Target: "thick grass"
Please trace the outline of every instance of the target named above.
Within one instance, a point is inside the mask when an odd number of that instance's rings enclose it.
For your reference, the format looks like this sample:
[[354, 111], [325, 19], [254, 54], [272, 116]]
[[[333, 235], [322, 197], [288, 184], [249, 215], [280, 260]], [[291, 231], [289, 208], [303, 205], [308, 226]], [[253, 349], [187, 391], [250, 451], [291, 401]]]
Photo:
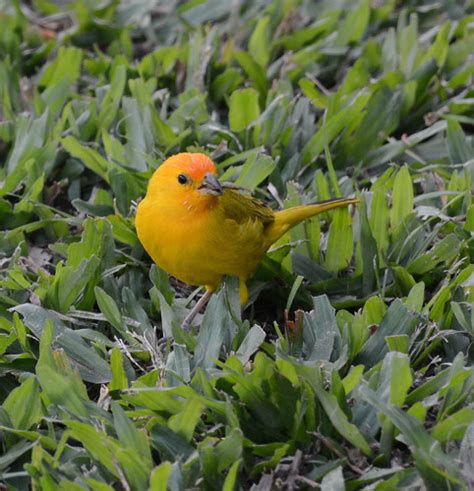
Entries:
[[[474, 331], [473, 86], [474, 17], [467, 2], [274, 1], [103, 2], [35, 0], [30, 2], [0, 0], [0, 476], [7, 489], [90, 490], [272, 489], [377, 490], [406, 489], [467, 490], [474, 485], [473, 337]], [[238, 282], [229, 277], [199, 319], [200, 329], [187, 334], [179, 326], [198, 294], [154, 266], [138, 242], [133, 224], [135, 203], [145, 192], [147, 179], [165, 157], [184, 150], [206, 152], [216, 161], [222, 178], [247, 188], [275, 208], [354, 194], [362, 200], [357, 208], [327, 213], [293, 229], [274, 246], [250, 282], [251, 300], [242, 315], [238, 301]]]

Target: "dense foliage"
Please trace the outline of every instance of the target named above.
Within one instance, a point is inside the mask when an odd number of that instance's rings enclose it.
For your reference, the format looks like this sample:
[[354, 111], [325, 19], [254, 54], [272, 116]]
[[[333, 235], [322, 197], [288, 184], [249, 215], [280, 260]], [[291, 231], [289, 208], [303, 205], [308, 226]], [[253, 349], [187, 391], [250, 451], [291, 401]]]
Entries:
[[[247, 489], [298, 488], [391, 490], [396, 489], [468, 490], [474, 483], [474, 265], [474, 214], [473, 75], [474, 17], [468, 9], [472, 2], [259, 0], [119, 1], [0, 0], [0, 476], [7, 489], [84, 490]], [[330, 212], [297, 227], [276, 244], [250, 283], [251, 303], [241, 314], [236, 281], [230, 277], [208, 306], [197, 330], [185, 334], [178, 325], [198, 294], [154, 267], [138, 242], [133, 224], [135, 203], [145, 192], [147, 179], [165, 157], [182, 150], [205, 151], [217, 162], [222, 178], [248, 188], [275, 208], [355, 193], [362, 199], [357, 209]]]

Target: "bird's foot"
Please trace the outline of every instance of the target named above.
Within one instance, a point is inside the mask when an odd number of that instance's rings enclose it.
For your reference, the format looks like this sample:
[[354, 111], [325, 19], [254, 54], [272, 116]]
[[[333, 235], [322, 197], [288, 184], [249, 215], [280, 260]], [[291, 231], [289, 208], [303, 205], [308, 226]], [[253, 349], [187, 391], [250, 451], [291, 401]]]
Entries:
[[202, 296], [197, 302], [188, 314], [184, 319], [181, 324], [182, 329], [187, 332], [189, 332], [191, 328], [192, 322], [196, 316], [203, 308], [207, 304], [209, 300], [212, 295], [212, 291], [206, 291]]
[[165, 347], [168, 343], [173, 341], [174, 340], [170, 337], [162, 337], [164, 338], [160, 338], [157, 342], [157, 345], [159, 349], [161, 349]]
[[186, 332], [189, 332], [191, 328], [191, 322], [188, 321], [186, 317], [181, 324], [181, 328]]

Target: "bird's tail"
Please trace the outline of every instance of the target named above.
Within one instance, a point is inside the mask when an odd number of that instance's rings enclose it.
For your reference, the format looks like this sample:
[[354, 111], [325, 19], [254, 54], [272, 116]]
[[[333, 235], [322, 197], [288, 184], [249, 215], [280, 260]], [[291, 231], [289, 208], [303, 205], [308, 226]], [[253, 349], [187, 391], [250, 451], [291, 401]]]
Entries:
[[268, 239], [268, 244], [270, 245], [277, 241], [281, 236], [294, 226], [307, 219], [324, 212], [337, 208], [347, 206], [351, 204], [356, 204], [359, 200], [356, 198], [340, 198], [336, 199], [332, 199], [312, 204], [298, 206], [275, 212], [274, 216], [275, 218], [274, 222], [268, 227], [266, 235]]

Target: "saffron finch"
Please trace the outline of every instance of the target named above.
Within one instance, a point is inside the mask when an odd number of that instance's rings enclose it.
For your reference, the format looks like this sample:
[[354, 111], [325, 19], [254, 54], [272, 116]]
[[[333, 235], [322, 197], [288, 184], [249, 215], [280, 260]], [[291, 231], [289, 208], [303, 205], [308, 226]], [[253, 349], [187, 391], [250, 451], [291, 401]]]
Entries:
[[335, 199], [313, 204], [299, 206], [279, 211], [274, 211], [258, 200], [230, 186], [222, 185], [217, 178], [215, 165], [206, 155], [199, 153], [179, 153], [167, 159], [155, 172], [149, 182], [146, 195], [137, 208], [136, 227], [139, 239], [150, 256], [158, 266], [180, 280], [191, 285], [204, 285], [207, 291], [183, 322], [183, 327], [189, 327], [193, 319], [219, 285], [224, 275], [238, 276], [240, 283], [240, 303], [245, 304], [248, 299], [247, 279], [254, 272], [270, 246], [291, 228], [302, 221], [325, 211], [357, 203], [358, 199], [350, 198]]

